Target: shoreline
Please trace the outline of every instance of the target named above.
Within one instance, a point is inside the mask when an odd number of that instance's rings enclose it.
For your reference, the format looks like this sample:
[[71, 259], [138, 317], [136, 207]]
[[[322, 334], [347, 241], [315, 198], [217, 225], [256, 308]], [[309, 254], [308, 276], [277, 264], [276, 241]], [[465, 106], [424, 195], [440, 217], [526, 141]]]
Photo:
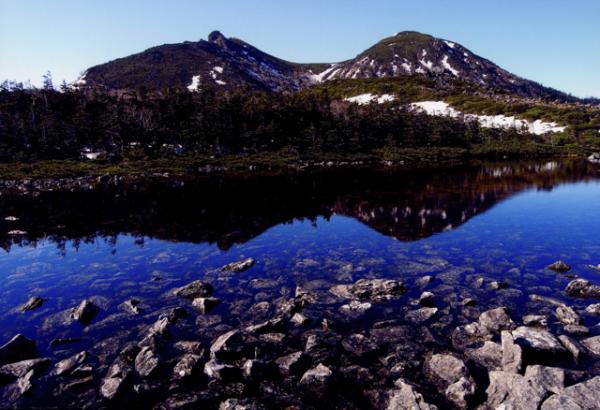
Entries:
[[28, 163], [0, 163], [0, 194], [29, 194], [38, 192], [88, 190], [124, 182], [132, 183], [151, 180], [171, 180], [176, 183], [190, 179], [212, 177], [262, 177], [307, 172], [352, 169], [377, 169], [393, 171], [403, 171], [445, 168], [495, 162], [550, 160], [585, 160], [585, 154], [580, 147], [538, 147], [532, 145], [514, 150], [500, 150], [490, 146], [483, 146], [468, 150], [461, 148], [416, 148], [387, 150], [367, 154], [303, 156], [280, 152], [216, 157], [208, 156], [182, 156], [170, 158], [124, 160], [119, 162], [82, 160], [45, 160]]

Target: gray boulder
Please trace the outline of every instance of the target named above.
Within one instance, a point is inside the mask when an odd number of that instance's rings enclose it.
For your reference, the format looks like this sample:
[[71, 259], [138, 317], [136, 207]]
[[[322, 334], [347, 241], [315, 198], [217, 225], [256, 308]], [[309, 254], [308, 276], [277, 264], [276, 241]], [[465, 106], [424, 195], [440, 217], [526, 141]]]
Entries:
[[74, 369], [81, 364], [87, 359], [88, 355], [88, 351], [83, 351], [76, 354], [57, 363], [52, 373], [55, 375], [61, 375], [70, 373]]
[[39, 358], [37, 359], [30, 359], [4, 365], [0, 367], [0, 380], [4, 379], [11, 380], [18, 379], [27, 375], [31, 370], [35, 373], [42, 371], [50, 365], [51, 360], [47, 358]]
[[600, 357], [600, 336], [596, 336], [592, 337], [581, 340], [581, 344], [592, 354], [597, 357]]
[[81, 302], [77, 307], [72, 309], [71, 314], [71, 318], [85, 325], [89, 324], [93, 320], [100, 310], [101, 309], [91, 301], [86, 299]]
[[178, 380], [190, 377], [199, 370], [201, 363], [202, 357], [199, 355], [193, 354], [184, 354], [174, 367], [173, 372], [173, 378]]
[[474, 395], [476, 388], [475, 383], [463, 361], [456, 357], [449, 354], [433, 354], [426, 362], [426, 372], [429, 379], [447, 399], [459, 408], [467, 408], [469, 399]]
[[589, 380], [565, 388], [559, 393], [551, 396], [541, 405], [541, 410], [591, 410], [600, 408], [600, 375]]
[[505, 371], [515, 373], [520, 373], [522, 369], [523, 360], [522, 355], [522, 350], [520, 346], [514, 342], [513, 335], [508, 331], [501, 331], [502, 357], [502, 369]]
[[564, 346], [560, 342], [552, 333], [544, 329], [522, 326], [512, 331], [512, 335], [516, 343], [524, 347], [537, 353], [557, 354], [566, 353]]
[[220, 268], [220, 272], [227, 272], [240, 273], [247, 270], [253, 266], [254, 266], [255, 262], [254, 258], [248, 258], [241, 261], [233, 262], [226, 265]]
[[45, 300], [45, 299], [42, 298], [38, 296], [32, 296], [32, 297], [28, 299], [28, 300], [21, 308], [22, 311], [28, 311], [36, 309], [40, 307], [41, 307]]
[[211, 295], [213, 291], [213, 287], [209, 284], [200, 280], [196, 280], [186, 285], [176, 289], [173, 291], [175, 295], [181, 297], [189, 299], [194, 299], [200, 297], [207, 297]]
[[580, 316], [576, 313], [574, 309], [568, 306], [564, 305], [556, 308], [555, 314], [559, 322], [565, 325], [578, 325], [582, 322]]
[[437, 410], [437, 407], [426, 402], [422, 395], [415, 388], [415, 387], [403, 379], [399, 379], [394, 383], [395, 387], [387, 394], [389, 395], [386, 407], [387, 410]]
[[22, 334], [18, 334], [9, 341], [0, 347], [0, 365], [18, 362], [24, 360], [38, 358], [39, 354], [34, 341], [30, 340]]
[[243, 338], [239, 330], [235, 329], [221, 335], [214, 341], [210, 347], [210, 352], [211, 358], [227, 359], [236, 357], [240, 355], [243, 349]]
[[135, 358], [135, 369], [138, 374], [142, 377], [148, 377], [152, 375], [158, 368], [160, 360], [158, 353], [154, 351], [151, 347], [147, 346], [142, 348]]
[[592, 285], [588, 280], [582, 279], [574, 279], [569, 283], [565, 289], [566, 294], [573, 297], [595, 298], [600, 299], [600, 286], [596, 285]]
[[547, 268], [556, 272], [563, 273], [565, 273], [572, 269], [569, 265], [564, 262], [559, 260], [549, 265]]

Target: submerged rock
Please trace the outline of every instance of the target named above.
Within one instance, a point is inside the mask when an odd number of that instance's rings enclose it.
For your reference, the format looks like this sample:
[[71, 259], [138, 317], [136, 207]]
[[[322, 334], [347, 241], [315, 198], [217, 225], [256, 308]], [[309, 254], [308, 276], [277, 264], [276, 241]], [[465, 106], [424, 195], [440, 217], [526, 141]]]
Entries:
[[566, 293], [570, 296], [577, 297], [587, 297], [600, 299], [600, 286], [596, 285], [592, 285], [588, 280], [582, 279], [574, 279], [569, 283], [565, 289]]
[[220, 272], [227, 272], [240, 273], [247, 270], [253, 266], [254, 266], [255, 262], [254, 258], [248, 258], [242, 261], [234, 262], [230, 263], [220, 268]]
[[140, 301], [136, 299], [132, 298], [124, 302], [122, 306], [127, 311], [135, 315], [137, 315], [141, 312], [140, 307]]
[[559, 260], [553, 263], [547, 267], [547, 268], [556, 272], [563, 273], [565, 273], [572, 269], [569, 265], [564, 262]]
[[72, 309], [71, 314], [71, 318], [85, 325], [89, 324], [93, 320], [100, 310], [94, 303], [86, 299], [81, 302], [77, 307]]
[[365, 300], [375, 302], [380, 302], [389, 300], [403, 293], [406, 289], [403, 282], [390, 279], [361, 279], [353, 284], [336, 285], [330, 289], [330, 292], [339, 297], [344, 299]]
[[200, 297], [207, 297], [211, 295], [213, 291], [213, 287], [209, 284], [200, 280], [196, 280], [186, 285], [176, 289], [173, 291], [175, 295], [181, 297], [189, 299], [194, 299]]
[[585, 308], [585, 312], [586, 312], [593, 315], [600, 316], [600, 303], [595, 303], [597, 304], [592, 304], [588, 306]]
[[0, 347], [0, 366], [9, 363], [13, 363], [29, 359], [34, 359], [39, 357], [39, 353], [34, 342], [21, 334], [18, 334], [9, 341]]
[[208, 313], [208, 311], [219, 304], [220, 300], [216, 298], [212, 297], [198, 297], [193, 300], [193, 305], [199, 313], [204, 314]]
[[38, 308], [41, 307], [45, 300], [45, 299], [42, 298], [38, 296], [32, 296], [32, 297], [28, 299], [28, 300], [20, 309], [23, 311], [30, 311]]
[[424, 323], [433, 317], [437, 313], [438, 309], [434, 307], [424, 307], [419, 309], [407, 312], [406, 316], [405, 316], [408, 321], [418, 324]]

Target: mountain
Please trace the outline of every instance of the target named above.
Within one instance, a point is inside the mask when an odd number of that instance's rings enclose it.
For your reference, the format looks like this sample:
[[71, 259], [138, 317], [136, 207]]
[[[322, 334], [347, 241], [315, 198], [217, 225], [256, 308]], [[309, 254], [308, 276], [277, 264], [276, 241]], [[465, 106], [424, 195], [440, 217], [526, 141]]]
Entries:
[[239, 39], [226, 37], [216, 30], [210, 34], [207, 41], [191, 42], [161, 45], [136, 54], [90, 68], [72, 85], [78, 88], [101, 86], [111, 89], [128, 89], [142, 87], [149, 89], [159, 89], [165, 87], [185, 87], [192, 91], [198, 88], [214, 87], [226, 89], [241, 87], [263, 90], [293, 92], [326, 81], [334, 80], [376, 78], [406, 76], [445, 77], [476, 85], [480, 87], [532, 98], [549, 98], [568, 99], [567, 95], [514, 75], [456, 43], [416, 32], [406, 31], [384, 39], [352, 59], [334, 64], [302, 64], [285, 61], [268, 54]]
[[276, 91], [295, 91], [314, 83], [311, 69], [323, 70], [327, 65], [318, 65], [296, 64], [282, 60], [263, 52], [239, 39], [225, 37], [219, 31], [214, 31], [208, 36], [208, 41], [190, 42], [157, 46], [136, 54], [90, 68], [73, 84], [77, 87], [104, 86], [110, 89], [123, 89], [143, 87], [150, 89], [159, 89], [165, 87], [186, 87], [192, 91], [200, 87], [208, 85], [226, 88], [249, 87], [256, 89]]
[[531, 81], [517, 76], [501, 68], [490, 61], [475, 54], [460, 44], [412, 31], [405, 31], [382, 40], [353, 59], [340, 63], [332, 64], [318, 76], [323, 80], [393, 77], [404, 75], [449, 75], [459, 80], [484, 87], [534, 98], [557, 94], [558, 92]]

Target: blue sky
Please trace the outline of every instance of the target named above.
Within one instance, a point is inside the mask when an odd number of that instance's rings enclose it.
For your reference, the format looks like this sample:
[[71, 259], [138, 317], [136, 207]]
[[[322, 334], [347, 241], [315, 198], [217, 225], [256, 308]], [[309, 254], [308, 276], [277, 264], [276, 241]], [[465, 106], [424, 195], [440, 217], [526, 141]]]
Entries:
[[382, 38], [404, 30], [415, 30], [458, 42], [478, 54], [517, 74], [582, 97], [600, 95], [600, 0], [487, 0], [420, 1], [389, 0], [334, 0], [328, 1], [236, 0], [201, 1], [179, 0], [98, 0], [0, 0], [0, 79], [30, 80], [39, 84], [41, 76], [46, 70], [51, 70], [56, 84], [63, 79], [71, 81], [87, 67], [137, 52], [158, 44], [205, 39], [210, 31], [218, 28], [227, 36], [238, 37], [276, 56], [296, 62], [333, 62], [351, 58]]

